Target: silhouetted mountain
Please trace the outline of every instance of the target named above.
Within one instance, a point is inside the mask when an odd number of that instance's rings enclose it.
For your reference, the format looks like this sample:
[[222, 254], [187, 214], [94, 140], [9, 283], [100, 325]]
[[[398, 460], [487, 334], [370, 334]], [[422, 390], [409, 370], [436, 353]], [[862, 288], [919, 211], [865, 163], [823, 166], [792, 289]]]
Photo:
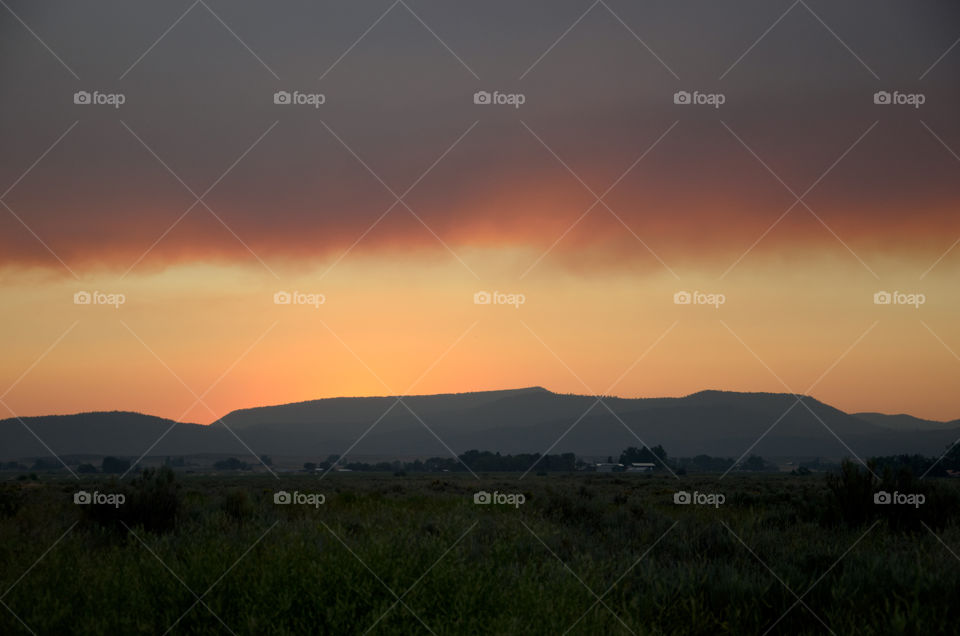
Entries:
[[[912, 453], [939, 455], [960, 436], [960, 422], [937, 423], [906, 416], [844, 413], [811, 397], [786, 394], [703, 391], [685, 397], [634, 399], [557, 394], [539, 387], [512, 390], [402, 397], [335, 398], [233, 411], [209, 426], [181, 423], [139, 414], [118, 412], [24, 418], [23, 422], [57, 454], [141, 455], [162, 436], [148, 454], [156, 456], [208, 453], [249, 454], [244, 443], [257, 454], [324, 457], [350, 449], [352, 455], [411, 456], [443, 456], [476, 448], [511, 453], [534, 452], [572, 452], [583, 455], [614, 455], [627, 446], [662, 444], [672, 456], [710, 455], [738, 457], [746, 451], [766, 456], [806, 456], [839, 457], [855, 453], [860, 456]], [[0, 454], [6, 459], [50, 454], [19, 420], [0, 420]]]
[[[49, 416], [14, 418], [0, 420], [0, 456], [11, 458], [50, 455], [51, 451], [58, 455], [99, 455], [139, 456], [155, 444], [150, 451], [150, 455], [166, 455], [211, 452], [246, 452], [233, 436], [222, 427], [212, 427], [188, 423], [177, 423], [172, 420], [132, 412], [112, 411]], [[226, 446], [232, 446], [233, 450], [223, 451]]]
[[960, 420], [945, 422], [921, 419], [907, 414], [899, 414], [891, 415], [879, 413], [867, 412], [853, 414], [857, 417], [873, 424], [893, 430], [906, 431], [925, 431], [951, 429], [960, 427]]

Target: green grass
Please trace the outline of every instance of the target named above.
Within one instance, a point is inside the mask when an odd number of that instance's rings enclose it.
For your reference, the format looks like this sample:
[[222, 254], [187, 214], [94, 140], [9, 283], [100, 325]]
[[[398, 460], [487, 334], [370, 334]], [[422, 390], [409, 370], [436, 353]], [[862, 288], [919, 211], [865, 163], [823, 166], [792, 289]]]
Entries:
[[[882, 518], [857, 525], [844, 524], [822, 476], [794, 477], [774, 475], [682, 478], [612, 475], [488, 476], [389, 476], [332, 474], [327, 477], [226, 477], [178, 476], [180, 508], [172, 530], [125, 527], [72, 503], [77, 481], [54, 478], [3, 484], [0, 512], [0, 592], [3, 602], [36, 634], [164, 634], [212, 634], [228, 633], [254, 634], [378, 634], [480, 634], [761, 634], [775, 623], [772, 634], [827, 634], [821, 620], [836, 634], [953, 634], [960, 618], [960, 564], [929, 530], [906, 531]], [[727, 502], [719, 508], [673, 505], [672, 494], [679, 489], [725, 493]], [[527, 501], [521, 508], [474, 505], [472, 494], [479, 490], [525, 493]], [[320, 508], [273, 504], [273, 491], [323, 492], [328, 499]], [[952, 518], [935, 532], [954, 551], [960, 551], [960, 528]], [[10, 612], [0, 606], [0, 634], [30, 633]], [[79, 486], [109, 491], [107, 480], [87, 478]], [[77, 524], [41, 560], [36, 561], [73, 524]], [[937, 488], [956, 491], [952, 481]]]

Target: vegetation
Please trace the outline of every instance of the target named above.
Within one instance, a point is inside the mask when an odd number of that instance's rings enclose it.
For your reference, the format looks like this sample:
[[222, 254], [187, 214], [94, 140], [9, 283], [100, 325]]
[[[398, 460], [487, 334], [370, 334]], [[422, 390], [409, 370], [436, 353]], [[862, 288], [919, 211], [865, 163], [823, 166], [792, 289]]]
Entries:
[[119, 483], [114, 480], [103, 482], [98, 491], [123, 496], [123, 503], [119, 505], [87, 505], [79, 506], [83, 520], [89, 525], [124, 533], [130, 527], [137, 526], [154, 533], [165, 533], [173, 530], [178, 520], [182, 502], [179, 492], [180, 487], [171, 469], [167, 467], [156, 469], [147, 469], [128, 482]]
[[641, 463], [653, 463], [658, 465], [664, 462], [667, 458], [667, 453], [661, 445], [657, 445], [651, 449], [646, 447], [638, 448], [634, 447], [630, 447], [621, 453], [619, 460], [620, 464]]
[[215, 462], [213, 466], [215, 470], [221, 470], [225, 471], [234, 470], [250, 470], [250, 464], [237, 459], [233, 457], [228, 458], [228, 459]]
[[101, 469], [103, 473], [114, 474], [121, 474], [130, 469], [132, 463], [128, 460], [110, 456], [103, 458]]
[[[164, 467], [118, 482], [114, 476], [83, 474], [80, 482], [57, 475], [0, 483], [0, 589], [7, 590], [0, 613], [0, 634], [29, 633], [13, 613], [37, 634], [156, 634], [176, 624], [171, 633], [221, 634], [228, 628], [238, 634], [358, 633], [400, 634], [433, 633], [472, 634], [618, 634], [696, 634], [810, 634], [833, 633], [884, 634], [954, 633], [960, 617], [960, 568], [949, 550], [960, 551], [960, 480], [918, 478], [910, 473], [845, 464], [835, 476], [733, 473], [722, 479], [715, 475], [566, 473], [549, 475], [481, 474], [479, 482], [468, 473], [391, 475], [346, 473], [284, 475], [280, 481], [265, 473], [228, 476], [176, 475]], [[880, 488], [926, 494], [921, 507], [873, 504]], [[126, 494], [127, 502], [118, 507], [72, 503], [76, 491]], [[723, 505], [675, 504], [675, 492], [723, 493]], [[274, 503], [277, 491], [325, 494], [323, 505]], [[477, 491], [524, 495], [523, 505], [474, 504]]]

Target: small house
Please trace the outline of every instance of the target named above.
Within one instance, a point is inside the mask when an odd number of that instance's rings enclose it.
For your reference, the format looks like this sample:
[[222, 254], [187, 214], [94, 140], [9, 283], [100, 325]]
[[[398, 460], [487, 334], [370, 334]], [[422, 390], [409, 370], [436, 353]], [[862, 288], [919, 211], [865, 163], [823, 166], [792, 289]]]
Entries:
[[624, 465], [617, 463], [596, 463], [596, 472], [619, 472], [624, 470]]

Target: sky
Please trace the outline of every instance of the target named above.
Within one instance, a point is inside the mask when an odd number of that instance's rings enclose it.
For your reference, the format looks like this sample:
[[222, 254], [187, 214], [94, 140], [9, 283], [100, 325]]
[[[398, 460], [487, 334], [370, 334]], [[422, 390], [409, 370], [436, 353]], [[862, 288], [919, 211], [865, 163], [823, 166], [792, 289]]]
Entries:
[[559, 392], [647, 397], [684, 395], [705, 389], [806, 393], [848, 412], [875, 411], [946, 420], [960, 418], [960, 300], [956, 291], [960, 267], [960, 10], [954, 2], [626, 2], [616, 1], [447, 2], [416, 0], [372, 2], [34, 2], [5, 0], [0, 16], [0, 323], [0, 417], [127, 409], [205, 424], [237, 408], [346, 395], [418, 394], [538, 386]]

